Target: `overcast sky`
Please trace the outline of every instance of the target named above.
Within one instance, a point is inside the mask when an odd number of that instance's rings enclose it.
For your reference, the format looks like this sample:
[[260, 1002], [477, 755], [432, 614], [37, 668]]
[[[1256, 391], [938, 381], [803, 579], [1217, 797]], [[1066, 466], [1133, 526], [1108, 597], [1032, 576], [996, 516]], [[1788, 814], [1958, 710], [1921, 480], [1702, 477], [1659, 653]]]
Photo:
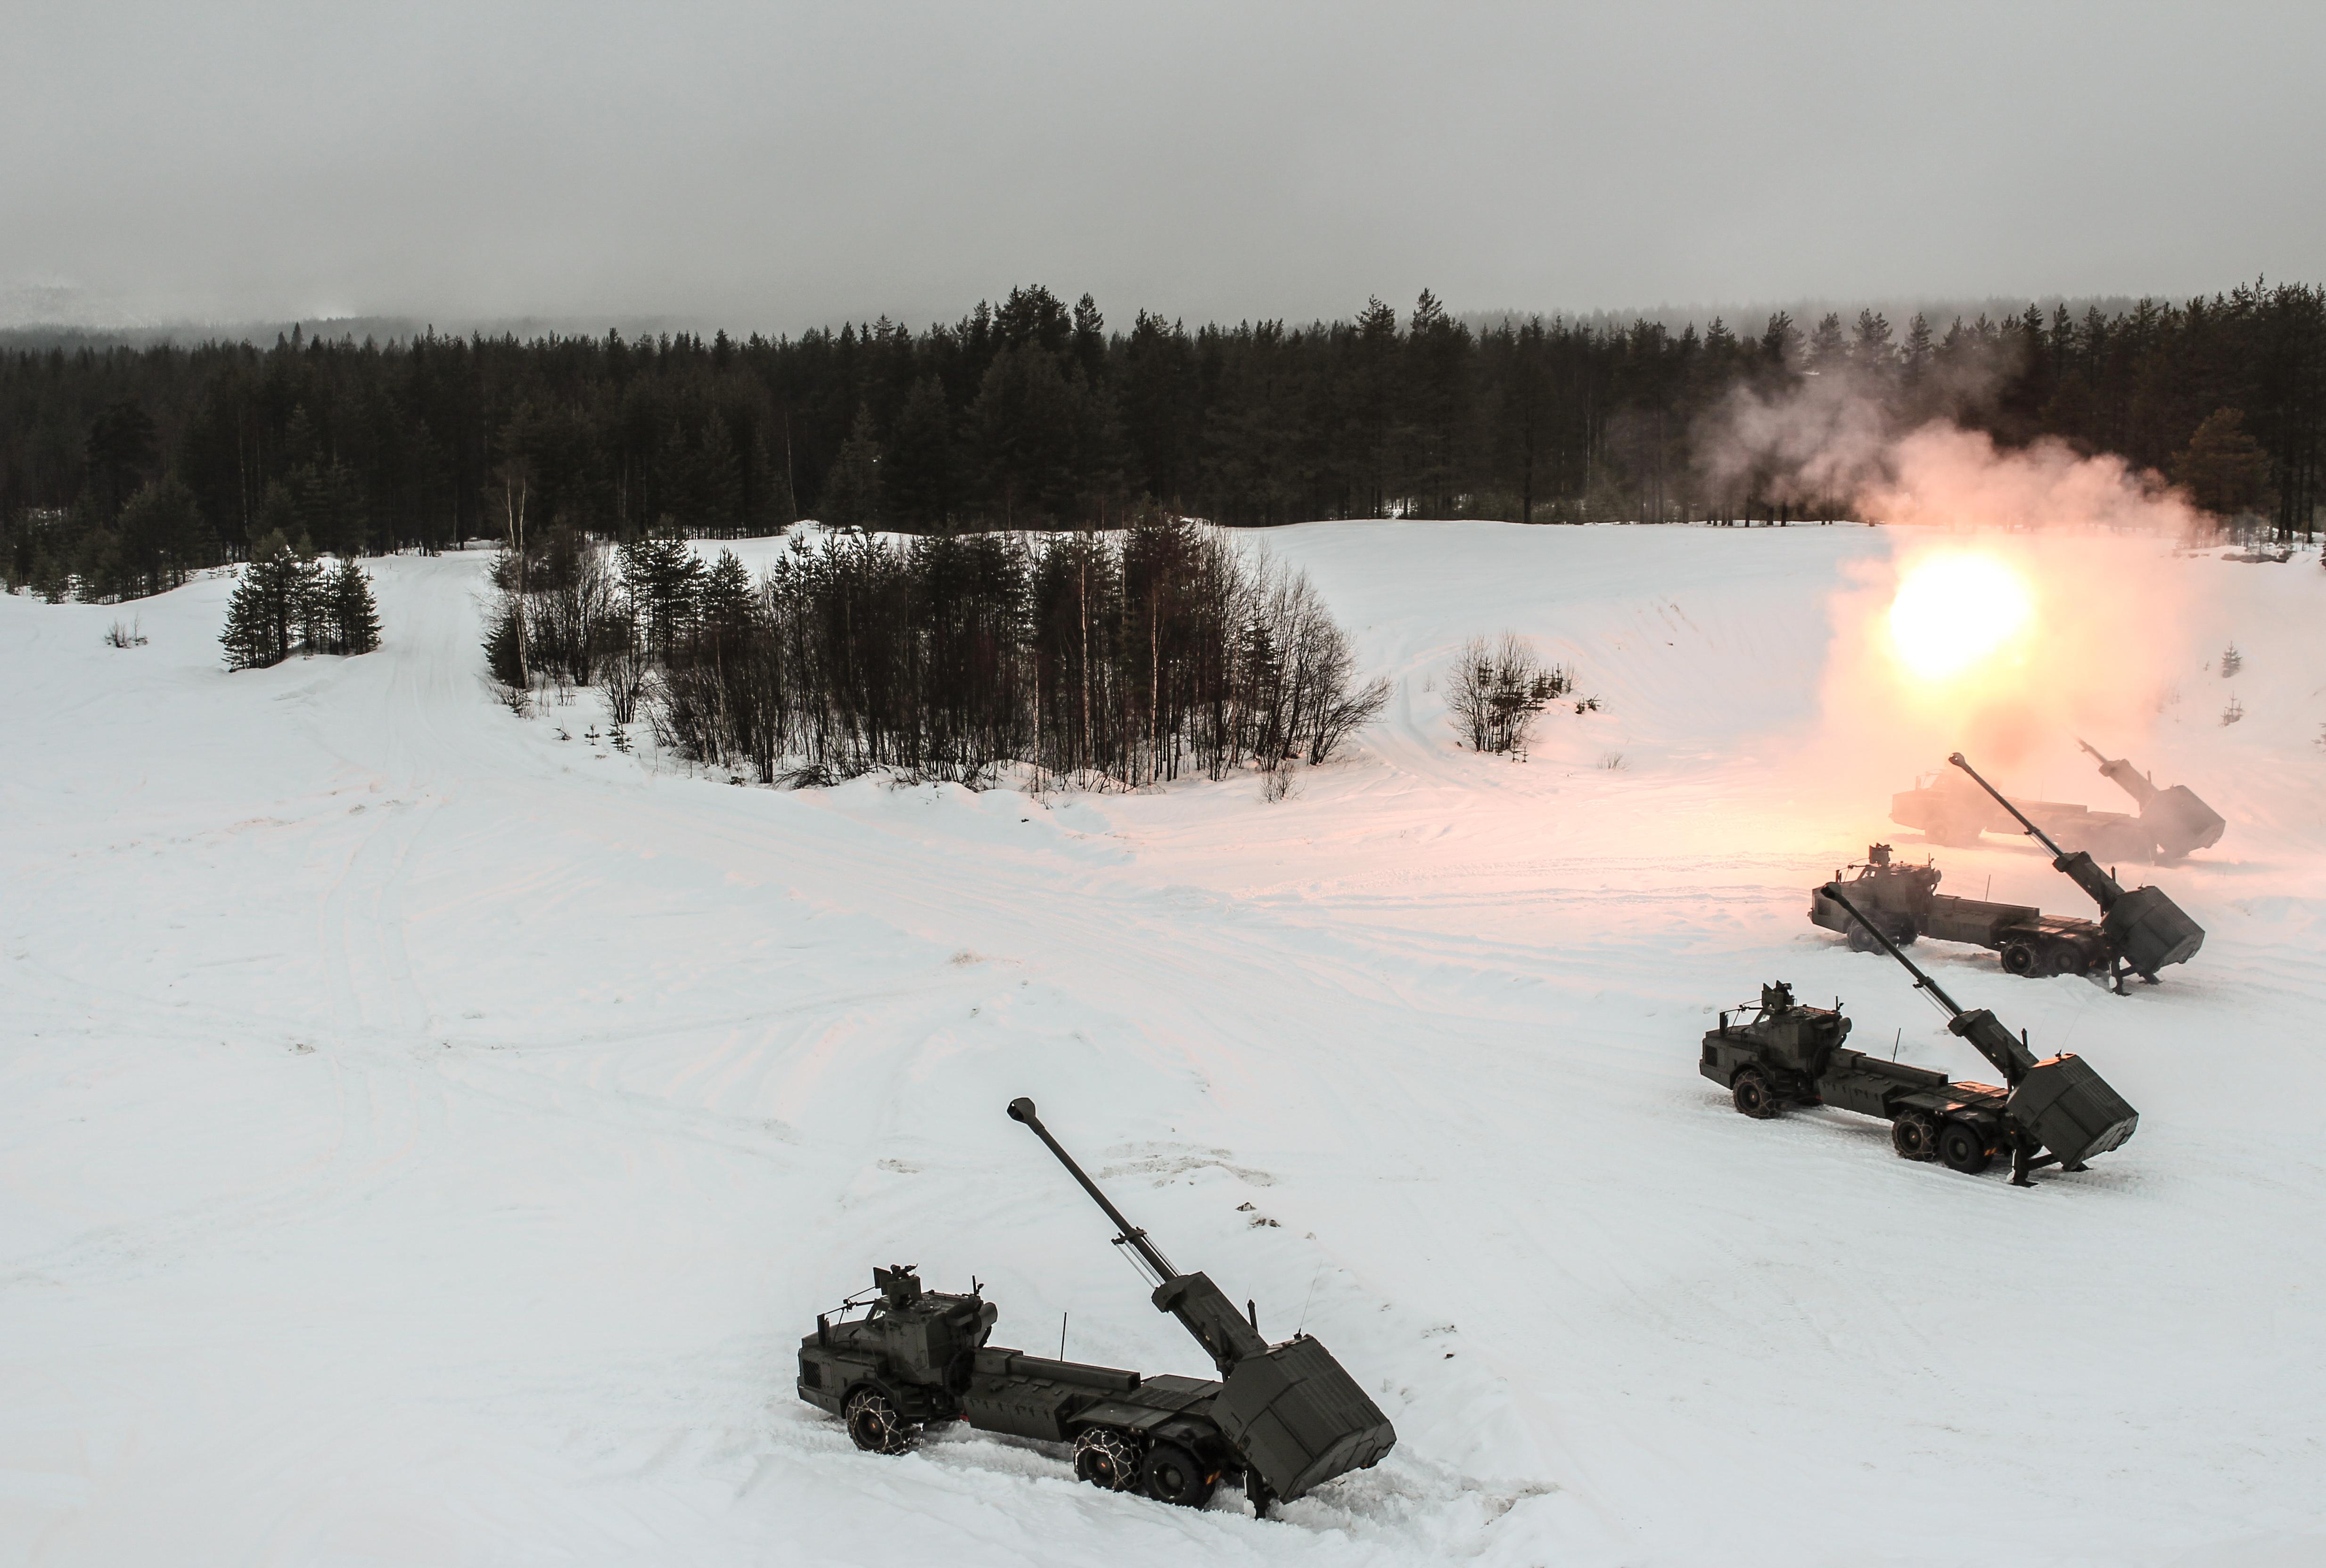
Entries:
[[0, 320], [209, 321], [387, 314], [443, 320], [675, 319], [775, 331], [883, 313], [920, 325], [1028, 281], [1095, 296], [1119, 327], [1140, 306], [1194, 320], [1347, 315], [1375, 292], [1404, 306], [1426, 284], [1457, 309], [1575, 310], [1780, 299], [2211, 292], [2253, 277], [2326, 279], [2326, 4], [1840, 4], [901, 5], [115, 5], [7, 0], [0, 39]]

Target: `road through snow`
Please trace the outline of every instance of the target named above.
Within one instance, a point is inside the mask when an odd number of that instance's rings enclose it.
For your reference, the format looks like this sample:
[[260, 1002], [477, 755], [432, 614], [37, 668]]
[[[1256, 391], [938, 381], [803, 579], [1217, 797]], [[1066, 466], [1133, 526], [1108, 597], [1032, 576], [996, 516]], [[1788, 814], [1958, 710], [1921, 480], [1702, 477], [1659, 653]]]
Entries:
[[[377, 654], [228, 675], [216, 663], [223, 580], [135, 605], [149, 646], [102, 646], [115, 607], [0, 606], [0, 1563], [2288, 1563], [2326, 1560], [2326, 1244], [2321, 1238], [2326, 843], [2314, 570], [2191, 561], [2200, 645], [2235, 632], [2245, 721], [2219, 728], [2203, 688], [2110, 749], [2199, 789], [2232, 823], [2218, 849], [2155, 875], [2210, 932], [2197, 962], [2123, 1000], [2076, 980], [2006, 981], [1984, 953], [1927, 950], [1951, 989], [2096, 1063], [2144, 1113], [2126, 1150], [2030, 1192], [1893, 1159], [1882, 1125], [1820, 1111], [1751, 1123], [1693, 1072], [1697, 1035], [1765, 979], [1845, 999], [1862, 1040], [1966, 1075], [1982, 1067], [1886, 965], [1807, 926], [1805, 889], [1875, 836], [1922, 847], [1800, 758], [1815, 738], [1836, 588], [1887, 560], [1889, 535], [1863, 528], [1724, 531], [1336, 523], [1271, 532], [1266, 545], [1307, 569], [1396, 699], [1355, 751], [1268, 804], [1250, 777], [1105, 797], [859, 782], [799, 793], [740, 787], [591, 742], [592, 700], [514, 717], [480, 681], [482, 555], [375, 562], [386, 642]], [[1091, 1490], [1046, 1447], [948, 1432], [901, 1461], [867, 1457], [789, 1391], [795, 1338], [876, 1263], [914, 1261], [937, 1289], [985, 1281], [1008, 1342], [1108, 1364], [1200, 1373], [1202, 1359], [1111, 1253], [1104, 1222], [1000, 1107], [1023, 1092], [1177, 1259], [1329, 1343], [1398, 1423], [1394, 1454], [1260, 1523], [1225, 1495], [1200, 1515]], [[1462, 638], [1510, 627], [1574, 663], [1599, 713], [1554, 712], [1523, 766], [1456, 750], [1437, 688]], [[2074, 889], [2022, 846], [1938, 852], [1950, 884], [2078, 914]], [[2018, 786], [2115, 806], [2067, 740]]]

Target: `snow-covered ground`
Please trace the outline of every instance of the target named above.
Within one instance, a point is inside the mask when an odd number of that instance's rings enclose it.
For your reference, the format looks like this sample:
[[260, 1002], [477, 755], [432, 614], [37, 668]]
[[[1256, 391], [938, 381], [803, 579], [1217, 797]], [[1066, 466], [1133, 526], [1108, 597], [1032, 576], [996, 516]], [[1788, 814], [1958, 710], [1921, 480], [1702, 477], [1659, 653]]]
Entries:
[[[1698, 1033], [1766, 979], [1845, 1001], [1861, 1042], [1972, 1077], [1987, 1074], [1892, 967], [1806, 924], [1806, 889], [1877, 836], [1921, 850], [1854, 770], [1825, 764], [1835, 607], [1883, 571], [1897, 534], [1853, 527], [1724, 531], [1336, 523], [1271, 532], [1265, 545], [1307, 569], [1397, 698], [1354, 752], [1269, 804], [1251, 777], [1125, 797], [856, 784], [795, 793], [733, 786], [589, 743], [590, 699], [520, 720], [479, 682], [481, 554], [375, 563], [387, 641], [377, 654], [228, 675], [216, 659], [224, 580], [115, 610], [0, 598], [0, 1563], [1332, 1563], [2292, 1565], [2326, 1560], [2326, 764], [2317, 569], [2187, 561], [2186, 699], [2104, 745], [2206, 796], [2232, 824], [2220, 847], [2154, 876], [2209, 929], [2199, 960], [2126, 999], [2076, 980], [2005, 980], [1985, 953], [1921, 950], [1958, 995], [2092, 1061], [2144, 1113], [2126, 1149], [2030, 1192], [1894, 1159], [1882, 1124], [1820, 1111], [1754, 1123], [1694, 1072]], [[1391, 1458], [1258, 1522], [1225, 1492], [1202, 1515], [1075, 1486], [1059, 1452], [955, 1431], [902, 1461], [868, 1457], [790, 1392], [796, 1338], [878, 1263], [915, 1261], [935, 1289], [984, 1280], [1012, 1342], [1106, 1364], [1201, 1374], [1202, 1358], [1112, 1254], [1104, 1221], [1001, 1106], [1023, 1092], [1183, 1266], [1204, 1266], [1277, 1338], [1304, 1322], [1373, 1390], [1400, 1434]], [[1523, 765], [1455, 748], [1441, 673], [1464, 636], [1512, 627], [1573, 663], [1600, 713], [1552, 712]], [[2082, 914], [2075, 890], [2024, 845], [1938, 852], [1950, 886]], [[2005, 782], [2113, 810], [2113, 790], [2057, 736]], [[2235, 636], [2244, 721], [2219, 726], [2223, 681], [2195, 663]], [[135, 615], [150, 645], [104, 647], [104, 626]]]

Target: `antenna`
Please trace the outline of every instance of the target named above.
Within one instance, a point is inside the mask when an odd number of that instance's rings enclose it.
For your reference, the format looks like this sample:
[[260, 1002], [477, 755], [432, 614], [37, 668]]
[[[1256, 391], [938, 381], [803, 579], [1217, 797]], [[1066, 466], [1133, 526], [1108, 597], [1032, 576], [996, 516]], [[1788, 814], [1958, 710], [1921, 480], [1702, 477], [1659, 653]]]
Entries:
[[1296, 1331], [1295, 1339], [1298, 1339], [1305, 1329], [1306, 1315], [1313, 1300], [1315, 1292], [1326, 1266], [1320, 1264], [1316, 1275], [1312, 1279], [1311, 1288], [1304, 1303], [1301, 1317]]
[[1891, 1060], [1895, 1062], [1903, 1038], [1903, 1026], [1899, 1026], [1893, 1036], [1893, 1049]]
[[1061, 1329], [1059, 1354], [1058, 1358], [1062, 1362], [1065, 1359], [1066, 1338], [1066, 1330], [1068, 1314], [1062, 1311], [1061, 1319]]

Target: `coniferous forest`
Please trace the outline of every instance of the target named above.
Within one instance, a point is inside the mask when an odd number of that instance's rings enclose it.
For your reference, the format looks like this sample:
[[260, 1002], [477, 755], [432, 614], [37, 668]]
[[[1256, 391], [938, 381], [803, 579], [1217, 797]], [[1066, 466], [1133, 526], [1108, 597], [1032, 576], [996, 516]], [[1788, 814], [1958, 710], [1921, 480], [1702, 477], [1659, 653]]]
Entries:
[[2018, 445], [2049, 435], [2181, 479], [2209, 511], [2306, 535], [2326, 494], [2326, 288], [2256, 283], [2210, 298], [2100, 313], [1893, 323], [1871, 311], [1809, 323], [1594, 326], [1555, 318], [1467, 325], [1426, 292], [1404, 316], [1376, 300], [1352, 320], [1190, 327], [1143, 313], [1112, 328], [1088, 295], [1072, 306], [1038, 286], [920, 332], [884, 320], [782, 339], [435, 337], [388, 343], [291, 336], [265, 348], [244, 344], [0, 351], [0, 562], [12, 586], [100, 599], [154, 591], [274, 533], [340, 556], [512, 535], [520, 507], [529, 524], [623, 540], [662, 528], [710, 536], [768, 533], [799, 516], [907, 531], [1114, 528], [1145, 504], [1236, 526], [1365, 515], [1483, 516], [1519, 521], [1781, 521], [1835, 515], [1849, 499], [1808, 493], [1782, 470], [1708, 462], [1707, 426], [1738, 388], [1775, 398], [1817, 376], [1846, 374], [1897, 429], [1942, 415]]

